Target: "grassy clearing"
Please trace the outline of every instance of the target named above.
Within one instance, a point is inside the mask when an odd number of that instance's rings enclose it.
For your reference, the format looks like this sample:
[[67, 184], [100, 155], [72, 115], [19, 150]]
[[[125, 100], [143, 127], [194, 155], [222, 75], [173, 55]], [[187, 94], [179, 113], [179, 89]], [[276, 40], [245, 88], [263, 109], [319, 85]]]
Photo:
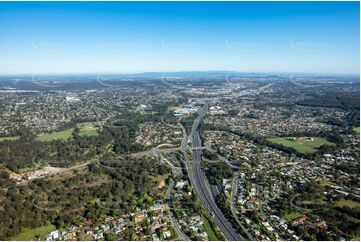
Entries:
[[154, 187], [158, 187], [161, 182], [166, 180], [170, 175], [171, 174], [163, 174], [165, 175], [160, 175], [152, 176], [154, 175], [149, 175], [149, 179], [151, 179], [152, 180], [154, 185], [156, 186]]
[[147, 151], [143, 151], [132, 153], [129, 155], [136, 158], [145, 157], [152, 157], [152, 155], [151, 150], [145, 150]]
[[203, 216], [202, 215], [203, 224], [210, 241], [218, 241], [220, 240], [215, 233], [212, 228], [208, 220], [208, 219]]
[[342, 199], [344, 200], [340, 200], [335, 203], [335, 206], [340, 207], [347, 207], [353, 209], [351, 208], [356, 208], [360, 206], [361, 205], [357, 202], [352, 200], [346, 200]]
[[313, 153], [317, 151], [317, 149], [323, 145], [330, 145], [334, 144], [330, 142], [323, 138], [315, 137], [311, 138], [303, 137], [296, 138], [295, 140], [291, 140], [286, 137], [275, 137], [277, 138], [272, 138], [266, 139], [269, 141], [273, 143], [282, 145], [283, 146], [291, 148], [301, 153]]
[[308, 212], [306, 211], [301, 211], [303, 212], [298, 211], [294, 211], [296, 212], [293, 212], [283, 216], [283, 219], [287, 221], [288, 222], [290, 222], [296, 218], [301, 216], [305, 214], [306, 213]]
[[38, 235], [40, 236], [40, 240], [45, 240], [47, 235], [49, 234], [49, 232], [56, 230], [56, 227], [54, 225], [50, 224], [48, 225], [47, 225], [33, 229], [27, 228], [22, 228], [21, 233], [11, 238], [10, 240], [15, 241], [26, 241], [35, 240], [35, 236]]
[[20, 139], [20, 136], [13, 136], [11, 137], [0, 137], [0, 142], [5, 141], [12, 141]]
[[353, 128], [353, 131], [359, 134], [360, 134], [360, 127], [357, 127]]
[[95, 136], [99, 135], [99, 127], [97, 127], [96, 123], [90, 122], [85, 122], [83, 123], [78, 123], [77, 126], [79, 129], [79, 136], [83, 137], [88, 136]]
[[70, 139], [73, 131], [73, 128], [62, 131], [55, 132], [48, 134], [40, 135], [38, 138], [39, 141], [48, 142], [55, 140], [66, 140]]

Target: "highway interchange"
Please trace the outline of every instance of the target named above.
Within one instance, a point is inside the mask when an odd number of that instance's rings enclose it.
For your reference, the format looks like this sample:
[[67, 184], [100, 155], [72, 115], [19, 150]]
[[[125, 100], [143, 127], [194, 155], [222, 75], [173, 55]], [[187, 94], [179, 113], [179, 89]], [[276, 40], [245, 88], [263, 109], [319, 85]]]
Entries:
[[[184, 135], [183, 140], [181, 144], [181, 149], [183, 153], [186, 164], [186, 167], [191, 184], [207, 212], [220, 229], [226, 238], [226, 239], [231, 241], [244, 240], [244, 238], [239, 235], [232, 226], [231, 224], [225, 217], [216, 204], [210, 189], [209, 184], [201, 168], [201, 163], [202, 149], [194, 149], [192, 153], [192, 163], [188, 156], [187, 150], [188, 136], [183, 126], [182, 127]], [[206, 114], [208, 110], [208, 106], [207, 104], [200, 108], [198, 112], [198, 116], [194, 122], [192, 128], [191, 134], [190, 135], [192, 143], [192, 147], [201, 147], [202, 143], [200, 137], [200, 124], [202, 120]]]
[[[219, 228], [227, 240], [232, 241], [247, 240], [251, 238], [245, 228], [241, 226], [248, 238], [245, 238], [236, 231], [218, 207], [215, 201], [207, 179], [201, 167], [202, 153], [204, 149], [209, 149], [209, 147], [203, 147], [200, 135], [200, 125], [208, 110], [209, 106], [210, 105], [206, 104], [198, 109], [198, 115], [192, 126], [191, 134], [189, 136], [181, 123], [177, 123], [183, 132], [183, 138], [179, 148], [183, 155], [185, 163], [185, 167], [191, 184], [195, 192], [209, 216]], [[173, 172], [179, 172], [180, 167], [175, 167], [172, 163], [162, 156], [158, 149], [152, 149], [152, 154], [164, 165], [171, 167]], [[179, 225], [171, 213], [172, 223], [180, 240], [186, 240], [190, 240], [181, 230]], [[166, 196], [169, 201], [171, 191], [174, 185], [172, 181], [167, 190]], [[189, 158], [188, 150], [192, 150], [192, 159]], [[227, 160], [224, 160], [232, 167], [234, 166]], [[190, 140], [192, 147], [187, 147]]]

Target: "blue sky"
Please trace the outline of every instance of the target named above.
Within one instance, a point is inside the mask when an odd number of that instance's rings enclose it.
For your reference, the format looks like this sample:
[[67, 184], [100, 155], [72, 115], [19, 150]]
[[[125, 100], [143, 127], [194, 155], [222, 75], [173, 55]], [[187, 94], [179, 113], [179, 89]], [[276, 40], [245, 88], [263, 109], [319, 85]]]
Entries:
[[0, 74], [97, 73], [111, 73], [157, 71], [182, 71], [231, 70], [247, 72], [290, 72], [359, 74], [360, 31], [358, 2], [197, 2], [102, 2], [36, 2], [0, 2]]

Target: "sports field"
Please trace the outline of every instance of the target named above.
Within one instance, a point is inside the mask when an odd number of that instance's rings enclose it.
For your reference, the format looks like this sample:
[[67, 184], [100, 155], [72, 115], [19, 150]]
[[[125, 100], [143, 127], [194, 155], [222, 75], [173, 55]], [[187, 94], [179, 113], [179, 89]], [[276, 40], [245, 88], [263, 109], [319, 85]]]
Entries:
[[99, 127], [97, 127], [96, 123], [90, 122], [85, 122], [83, 123], [78, 123], [77, 126], [79, 129], [79, 136], [83, 137], [88, 136], [95, 136], [99, 135]]
[[35, 236], [38, 235], [40, 238], [40, 240], [45, 240], [47, 235], [52, 231], [56, 230], [55, 226], [51, 224], [50, 224], [48, 225], [47, 225], [33, 229], [27, 228], [23, 228], [19, 234], [11, 238], [11, 240], [16, 241], [26, 241], [35, 240]]
[[335, 205], [338, 207], [347, 207], [353, 209], [351, 208], [356, 208], [360, 206], [361, 205], [357, 202], [352, 200], [347, 200], [341, 199], [343, 200], [336, 201]]
[[317, 151], [317, 149], [323, 145], [328, 144], [326, 145], [330, 145], [334, 144], [330, 142], [323, 138], [317, 137], [299, 137], [295, 139], [294, 140], [286, 137], [275, 137], [277, 138], [272, 138], [266, 139], [269, 141], [273, 143], [282, 145], [283, 146], [291, 148], [297, 151], [298, 152], [306, 154], [309, 153], [313, 153]]
[[14, 136], [10, 137], [0, 137], [0, 142], [5, 141], [12, 141], [17, 140], [21, 137], [19, 136]]
[[48, 134], [40, 135], [38, 138], [39, 141], [48, 142], [55, 140], [66, 140], [70, 139], [73, 131], [73, 128], [62, 131], [55, 132]]

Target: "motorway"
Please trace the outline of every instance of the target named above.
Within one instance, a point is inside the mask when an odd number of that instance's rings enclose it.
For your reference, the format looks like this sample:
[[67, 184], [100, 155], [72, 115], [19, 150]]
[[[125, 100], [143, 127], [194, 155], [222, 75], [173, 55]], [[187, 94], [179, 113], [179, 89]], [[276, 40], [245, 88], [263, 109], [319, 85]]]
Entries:
[[[184, 139], [181, 145], [181, 149], [183, 152], [186, 163], [187, 169], [191, 184], [207, 212], [223, 233], [227, 240], [234, 241], [244, 240], [244, 238], [239, 235], [232, 226], [231, 224], [225, 217], [216, 204], [213, 196], [211, 192], [209, 184], [201, 168], [201, 163], [202, 149], [197, 149], [193, 150], [192, 155], [192, 162], [189, 160], [186, 148], [188, 137], [184, 137]], [[208, 104], [199, 109], [197, 118], [193, 124], [191, 133], [192, 147], [200, 147], [203, 145], [201, 143], [199, 127], [202, 120], [206, 114], [208, 110]]]

